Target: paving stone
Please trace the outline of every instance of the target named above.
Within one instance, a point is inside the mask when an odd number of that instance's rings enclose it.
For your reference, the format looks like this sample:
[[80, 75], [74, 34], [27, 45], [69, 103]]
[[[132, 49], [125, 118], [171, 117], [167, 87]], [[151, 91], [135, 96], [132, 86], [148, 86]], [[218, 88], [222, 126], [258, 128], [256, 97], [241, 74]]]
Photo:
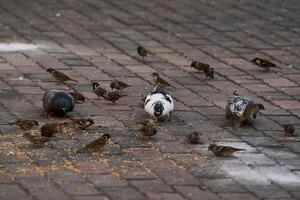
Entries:
[[127, 187], [121, 187], [119, 188], [115, 187], [111, 187], [109, 188], [105, 188], [101, 190], [106, 194], [112, 199], [131, 200], [145, 199], [144, 195], [139, 192], [133, 188]]
[[235, 182], [231, 179], [215, 179], [207, 180], [201, 179], [204, 184], [212, 191], [218, 193], [226, 192], [235, 193], [239, 193], [247, 191], [241, 186]]
[[182, 195], [187, 199], [195, 200], [200, 198], [199, 197], [206, 199], [212, 200], [221, 198], [219, 197], [215, 194], [205, 189], [197, 188], [199, 187], [183, 186], [176, 186], [175, 189]]
[[291, 198], [291, 196], [290, 194], [286, 192], [282, 189], [277, 186], [273, 185], [268, 185], [270, 186], [258, 186], [260, 187], [254, 186], [247, 186], [247, 189], [252, 192], [257, 196], [260, 198]]
[[50, 183], [45, 180], [41, 181], [33, 181], [27, 180], [22, 183], [22, 186], [34, 196], [37, 198], [52, 199], [58, 199], [56, 198], [63, 199], [70, 199], [62, 190], [57, 188], [55, 185]]
[[0, 191], [1, 198], [11, 200], [18, 198], [26, 200], [33, 199], [30, 195], [29, 195], [22, 189], [17, 185], [15, 184], [1, 184]]
[[104, 187], [112, 187], [127, 186], [128, 184], [125, 180], [120, 178], [120, 177], [109, 174], [99, 174], [101, 175], [95, 174], [91, 174], [93, 175], [88, 176], [88, 179], [97, 187], [103, 188]]
[[147, 192], [147, 197], [152, 200], [170, 200], [168, 199], [172, 200], [170, 199], [179, 200], [183, 200], [184, 198], [177, 193], [157, 193], [149, 192], [148, 194]]
[[[299, 199], [299, 127], [300, 122], [299, 91], [300, 77], [299, 72], [300, 42], [296, 8], [300, 6], [299, 1], [285, 2], [248, 1], [242, 2], [231, 0], [224, 2], [213, 0], [208, 2], [191, 0], [171, 3], [164, 1], [95, 1], [18, 1], [0, 2], [1, 16], [0, 77], [0, 178], [2, 199], [214, 199]], [[85, 103], [76, 105], [74, 110], [67, 117], [94, 117], [95, 124], [86, 130], [72, 129], [58, 134], [42, 147], [37, 147], [21, 137], [23, 131], [18, 127], [7, 124], [21, 118], [37, 119], [42, 124], [52, 121], [64, 121], [68, 118], [51, 117], [45, 119], [41, 118], [43, 93], [50, 89], [76, 90], [88, 97]], [[165, 89], [173, 95], [176, 106], [169, 122], [155, 123], [159, 133], [152, 138], [141, 138], [136, 121], [146, 117], [140, 97], [152, 90], [154, 84], [151, 75], [155, 71], [176, 87]], [[235, 130], [225, 116], [224, 108], [228, 99], [235, 91], [265, 105], [265, 110], [248, 126]], [[109, 91], [110, 82], [116, 78], [134, 86], [121, 93], [126, 95], [114, 105], [94, 95], [90, 83], [94, 81]], [[111, 141], [102, 149], [97, 152], [78, 154], [75, 150], [104, 133], [111, 134]], [[207, 149], [209, 143], [215, 143], [246, 149], [229, 157], [217, 157]], [[204, 72], [200, 72], [189, 66], [193, 60], [209, 64], [215, 71], [214, 79], [207, 78]], [[51, 67], [65, 73], [80, 82], [59, 83], [46, 69]], [[264, 58], [280, 66], [267, 71], [250, 62], [255, 57]], [[204, 143], [192, 145], [187, 143], [186, 135], [193, 130], [198, 130]], [[283, 124], [291, 124], [296, 127], [296, 137], [283, 137]], [[140, 44], [150, 52], [146, 58], [139, 56], [136, 49]], [[23, 43], [37, 45], [35, 49], [18, 49], [24, 47]], [[9, 43], [9, 49], [5, 49], [5, 43]], [[39, 134], [39, 130], [33, 130], [33, 134]]]
[[251, 200], [255, 200], [258, 198], [255, 198], [252, 194], [248, 193], [221, 193], [223, 194], [218, 194], [223, 198], [229, 200], [247, 199], [248, 200], [248, 199]]
[[94, 196], [90, 195], [83, 195], [81, 196], [72, 196], [72, 199], [77, 200], [109, 200], [109, 198], [107, 196], [103, 195], [94, 195], [96, 196], [92, 195]]
[[130, 183], [132, 185], [139, 190], [139, 191], [144, 193], [149, 192], [173, 192], [173, 190], [170, 186], [163, 182], [158, 180], [131, 180]]
[[60, 186], [67, 194], [74, 195], [96, 195], [100, 193], [97, 189], [92, 186], [91, 184], [83, 182], [78, 182], [74, 183], [70, 183], [60, 184]]

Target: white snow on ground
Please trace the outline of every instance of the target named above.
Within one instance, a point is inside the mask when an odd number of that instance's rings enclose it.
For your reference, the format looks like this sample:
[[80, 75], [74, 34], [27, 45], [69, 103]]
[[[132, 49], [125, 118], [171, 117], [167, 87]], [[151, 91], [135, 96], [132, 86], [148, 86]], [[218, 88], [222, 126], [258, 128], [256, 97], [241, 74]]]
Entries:
[[28, 51], [33, 50], [39, 48], [36, 45], [32, 44], [20, 43], [16, 42], [14, 43], [0, 43], [0, 52], [7, 52], [24, 51]]
[[233, 167], [223, 166], [223, 169], [233, 178], [237, 181], [245, 185], [268, 185], [272, 182], [270, 181], [277, 183], [281, 185], [298, 186], [300, 186], [300, 177], [293, 173], [289, 171], [286, 167], [282, 166], [271, 166], [259, 167], [252, 169], [250, 167], [246, 166]]

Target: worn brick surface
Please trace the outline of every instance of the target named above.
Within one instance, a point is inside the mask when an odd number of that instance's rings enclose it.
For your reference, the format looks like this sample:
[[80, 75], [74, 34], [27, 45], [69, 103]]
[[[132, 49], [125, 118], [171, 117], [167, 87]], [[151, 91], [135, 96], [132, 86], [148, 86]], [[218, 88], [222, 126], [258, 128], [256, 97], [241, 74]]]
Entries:
[[[249, 200], [264, 199], [300, 199], [300, 144], [299, 140], [300, 118], [300, 37], [299, 14], [300, 2], [296, 0], [278, 1], [202, 0], [171, 1], [119, 0], [62, 0], [44, 1], [40, 0], [10, 1], [0, 0], [0, 199], [69, 199], [80, 200], [101, 199], [105, 200], [126, 199], [176, 199], [180, 200], [207, 199]], [[57, 117], [41, 118], [43, 93], [50, 89], [78, 90], [88, 98], [84, 104], [77, 104], [70, 116], [89, 116], [94, 118], [96, 127], [84, 131], [72, 131], [59, 134], [42, 148], [36, 148], [22, 137], [22, 132], [17, 126], [8, 124], [20, 117], [37, 119], [41, 125], [49, 121], [66, 121]], [[151, 75], [157, 71], [176, 88], [169, 90], [175, 100], [175, 110], [169, 122], [157, 124], [158, 135], [150, 139], [142, 138], [136, 123], [145, 113], [142, 107], [141, 97], [153, 88]], [[224, 115], [225, 102], [235, 90], [240, 94], [249, 96], [267, 107], [249, 126], [244, 126], [235, 131]], [[132, 84], [123, 98], [114, 105], [94, 96], [90, 84], [95, 80], [107, 89], [114, 78]], [[99, 133], [110, 133], [113, 139], [101, 152], [77, 154], [76, 150], [86, 143], [98, 137]], [[216, 157], [206, 149], [213, 142], [242, 148], [245, 150], [227, 158]], [[210, 64], [215, 70], [215, 79], [209, 79], [189, 66], [195, 60]], [[45, 70], [50, 67], [60, 70], [80, 82], [59, 83]], [[270, 60], [280, 67], [267, 71], [249, 62], [256, 56]], [[203, 144], [189, 145], [184, 137], [192, 130], [200, 130]], [[23, 43], [36, 45], [34, 49], [4, 49], [2, 43]], [[282, 124], [293, 124], [296, 128], [296, 137], [284, 137]], [[140, 44], [152, 52], [144, 60], [137, 55], [136, 49]]]

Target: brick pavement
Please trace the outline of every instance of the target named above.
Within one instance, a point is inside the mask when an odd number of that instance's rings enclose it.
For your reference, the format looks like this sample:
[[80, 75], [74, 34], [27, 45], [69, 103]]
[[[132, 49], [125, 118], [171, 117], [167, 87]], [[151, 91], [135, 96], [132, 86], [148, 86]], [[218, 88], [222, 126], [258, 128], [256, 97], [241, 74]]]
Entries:
[[[300, 2], [296, 0], [279, 1], [263, 0], [244, 1], [236, 0], [221, 1], [213, 0], [160, 1], [130, 0], [123, 1], [111, 0], [62, 0], [42, 1], [0, 0], [0, 42], [21, 42], [37, 44], [37, 49], [18, 51], [0, 51], [0, 150], [0, 199], [71, 199], [75, 200], [112, 199], [170, 199], [175, 200], [211, 199], [284, 200], [300, 199], [300, 138], [285, 138], [280, 124], [294, 124], [299, 137], [300, 121], [300, 25]], [[92, 116], [98, 125], [104, 126], [100, 132], [112, 134], [112, 142], [100, 154], [77, 154], [72, 150], [97, 137], [98, 133], [93, 130], [86, 132], [70, 132], [65, 135], [60, 135], [43, 148], [34, 148], [28, 144], [17, 127], [7, 125], [19, 117], [35, 118], [42, 124], [48, 120], [40, 118], [42, 96], [45, 90], [54, 88], [61, 89], [75, 88], [90, 99], [84, 104], [78, 104], [72, 116]], [[141, 140], [134, 120], [144, 115], [140, 97], [153, 87], [150, 74], [155, 71], [159, 72], [177, 88], [170, 91], [176, 100], [174, 114], [169, 122], [158, 125], [159, 133], [154, 139]], [[265, 105], [266, 109], [254, 122], [253, 126], [233, 130], [225, 118], [223, 109], [227, 99], [235, 89], [242, 95], [249, 95]], [[128, 96], [111, 105], [96, 98], [90, 87], [91, 81], [99, 81], [105, 88], [115, 77], [136, 86], [129, 89]], [[230, 158], [217, 158], [207, 151], [208, 144], [214, 142], [246, 149]], [[193, 59], [208, 63], [216, 69], [216, 75], [213, 81], [188, 66]], [[50, 67], [58, 69], [78, 80], [80, 84], [59, 85], [45, 69]], [[255, 56], [267, 57], [281, 67], [266, 72], [249, 62]], [[188, 145], [185, 141], [185, 134], [194, 129], [200, 131], [204, 144]], [[137, 45], [142, 45], [151, 51], [152, 55], [142, 61], [136, 54]]]

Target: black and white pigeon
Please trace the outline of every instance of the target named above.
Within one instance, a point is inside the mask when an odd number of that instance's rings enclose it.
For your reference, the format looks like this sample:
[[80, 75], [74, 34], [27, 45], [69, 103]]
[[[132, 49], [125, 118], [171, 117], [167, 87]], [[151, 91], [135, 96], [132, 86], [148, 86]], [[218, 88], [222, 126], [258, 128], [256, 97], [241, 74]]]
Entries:
[[67, 112], [71, 112], [74, 108], [75, 107], [75, 103], [74, 99], [67, 91], [59, 90], [50, 90], [46, 92], [43, 99], [43, 105], [46, 116], [50, 113], [56, 116], [64, 116]]
[[164, 89], [159, 88], [159, 84], [148, 94], [144, 103], [144, 108], [147, 113], [158, 121], [161, 121], [168, 120], [171, 113], [173, 112], [174, 108], [174, 103], [172, 98], [170, 94], [163, 90]]
[[255, 103], [248, 97], [238, 95], [235, 91], [232, 97], [230, 97], [225, 108], [225, 110], [226, 118], [233, 121], [234, 122], [234, 126], [235, 128], [239, 128], [241, 124], [245, 124], [246, 123], [251, 119], [255, 119], [260, 110], [265, 110], [264, 106], [261, 104], [257, 104]]

